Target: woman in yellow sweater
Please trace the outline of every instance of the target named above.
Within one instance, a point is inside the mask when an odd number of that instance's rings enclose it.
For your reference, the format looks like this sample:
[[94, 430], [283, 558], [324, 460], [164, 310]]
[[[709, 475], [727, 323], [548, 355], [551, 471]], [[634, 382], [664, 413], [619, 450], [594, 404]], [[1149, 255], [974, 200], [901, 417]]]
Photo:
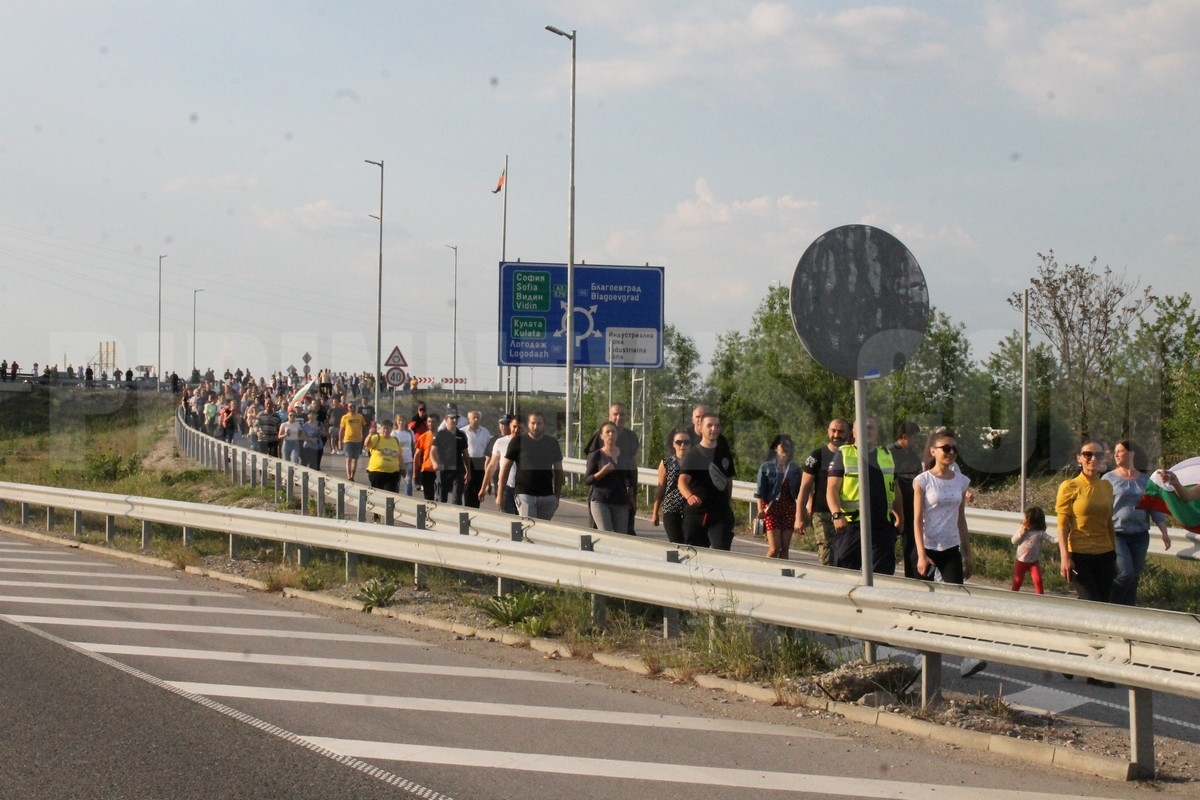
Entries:
[[1115, 535], [1113, 524], [1113, 493], [1111, 484], [1101, 479], [1105, 447], [1100, 441], [1084, 441], [1077, 456], [1081, 471], [1080, 475], [1061, 484], [1057, 493], [1058, 537], [1062, 576], [1072, 584], [1080, 599], [1108, 602], [1116, 572]]

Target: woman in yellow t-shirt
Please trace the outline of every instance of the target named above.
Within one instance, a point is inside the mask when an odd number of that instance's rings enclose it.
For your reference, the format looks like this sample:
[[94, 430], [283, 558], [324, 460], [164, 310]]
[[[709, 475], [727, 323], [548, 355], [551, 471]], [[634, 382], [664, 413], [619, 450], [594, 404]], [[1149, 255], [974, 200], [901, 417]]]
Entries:
[[399, 492], [400, 479], [403, 473], [400, 443], [392, 437], [393, 423], [385, 419], [379, 423], [379, 431], [367, 437], [363, 444], [370, 454], [368, 466], [368, 479], [372, 487], [394, 492]]
[[1061, 484], [1057, 493], [1058, 536], [1062, 576], [1072, 583], [1080, 599], [1108, 602], [1116, 570], [1115, 536], [1113, 522], [1113, 486], [1102, 479], [1104, 452], [1104, 445], [1097, 441], [1085, 441], [1076, 457], [1082, 471], [1080, 475]]

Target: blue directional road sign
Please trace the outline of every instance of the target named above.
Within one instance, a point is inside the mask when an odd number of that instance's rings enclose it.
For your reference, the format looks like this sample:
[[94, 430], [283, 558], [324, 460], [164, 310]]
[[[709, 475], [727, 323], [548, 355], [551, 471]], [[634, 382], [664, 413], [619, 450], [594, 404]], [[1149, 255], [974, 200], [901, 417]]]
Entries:
[[[574, 365], [585, 367], [661, 368], [663, 364], [664, 267], [575, 265], [574, 331], [575, 335]], [[563, 264], [500, 262], [499, 365], [504, 366], [566, 366], [567, 291], [567, 267]]]

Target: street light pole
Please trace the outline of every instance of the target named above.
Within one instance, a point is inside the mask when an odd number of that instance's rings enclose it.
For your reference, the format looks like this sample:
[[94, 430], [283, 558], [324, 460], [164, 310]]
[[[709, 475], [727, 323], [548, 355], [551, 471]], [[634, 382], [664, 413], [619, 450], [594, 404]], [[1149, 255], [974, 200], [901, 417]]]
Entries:
[[445, 244], [445, 247], [453, 250], [454, 254], [453, 297], [452, 349], [452, 395], [456, 397], [457, 389], [457, 284], [458, 262], [458, 249], [456, 245]]
[[378, 290], [377, 299], [377, 356], [375, 373], [373, 381], [374, 385], [374, 408], [378, 416], [380, 408], [380, 389], [382, 365], [382, 317], [383, 229], [384, 173], [384, 160], [377, 161], [363, 160], [367, 163], [380, 167], [380, 200], [378, 216], [369, 215], [379, 220]]
[[161, 360], [162, 338], [162, 262], [167, 256], [161, 254], [158, 258], [158, 332], [157, 353], [155, 367], [156, 392], [161, 389]]
[[197, 374], [196, 353], [196, 320], [197, 300], [196, 300], [198, 293], [203, 292], [203, 288], [193, 290], [193, 356], [192, 363], [193, 369], [192, 371], [193, 375]]
[[567, 456], [571, 456], [571, 431], [573, 404], [573, 376], [575, 341], [574, 310], [575, 304], [574, 279], [575, 205], [575, 142], [576, 138], [575, 111], [576, 87], [576, 56], [577, 34], [574, 29], [569, 33], [548, 24], [545, 30], [571, 40], [570, 122], [568, 223], [567, 304], [566, 311], [565, 408], [566, 428], [564, 445]]

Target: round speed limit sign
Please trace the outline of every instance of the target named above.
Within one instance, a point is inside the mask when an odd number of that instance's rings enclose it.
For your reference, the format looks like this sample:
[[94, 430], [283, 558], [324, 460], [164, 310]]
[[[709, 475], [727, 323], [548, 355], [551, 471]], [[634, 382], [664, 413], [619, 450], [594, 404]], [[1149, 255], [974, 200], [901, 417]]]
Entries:
[[397, 367], [392, 367], [386, 373], [386, 381], [390, 387], [398, 387], [404, 384], [407, 380], [407, 376], [404, 370]]

